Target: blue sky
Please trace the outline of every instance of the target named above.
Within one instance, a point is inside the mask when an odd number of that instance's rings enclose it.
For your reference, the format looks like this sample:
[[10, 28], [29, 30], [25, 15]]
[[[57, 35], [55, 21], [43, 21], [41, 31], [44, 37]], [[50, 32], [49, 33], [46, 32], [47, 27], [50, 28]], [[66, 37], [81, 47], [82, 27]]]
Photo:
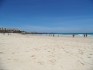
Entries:
[[30, 31], [45, 32], [93, 32], [93, 0], [0, 0], [0, 27], [14, 28], [18, 28], [24, 30]]

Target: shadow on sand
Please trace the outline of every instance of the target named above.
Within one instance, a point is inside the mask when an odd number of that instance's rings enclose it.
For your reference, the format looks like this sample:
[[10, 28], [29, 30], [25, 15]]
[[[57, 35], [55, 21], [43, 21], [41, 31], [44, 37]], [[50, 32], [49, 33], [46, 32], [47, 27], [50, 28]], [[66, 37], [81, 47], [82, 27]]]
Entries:
[[3, 68], [1, 61], [0, 63], [0, 70], [5, 70], [4, 67]]

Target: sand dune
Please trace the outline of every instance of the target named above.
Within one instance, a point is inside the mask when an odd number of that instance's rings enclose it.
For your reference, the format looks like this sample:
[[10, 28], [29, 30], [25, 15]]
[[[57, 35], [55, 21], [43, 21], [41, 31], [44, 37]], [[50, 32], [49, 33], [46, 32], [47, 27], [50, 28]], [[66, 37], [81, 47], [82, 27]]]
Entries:
[[76, 37], [78, 38], [64, 37], [56, 37], [40, 36], [33, 36], [27, 35], [13, 34], [9, 35], [5, 34], [5, 35], [0, 34], [0, 70], [93, 70], [93, 38], [86, 38], [80, 37], [82, 38]]

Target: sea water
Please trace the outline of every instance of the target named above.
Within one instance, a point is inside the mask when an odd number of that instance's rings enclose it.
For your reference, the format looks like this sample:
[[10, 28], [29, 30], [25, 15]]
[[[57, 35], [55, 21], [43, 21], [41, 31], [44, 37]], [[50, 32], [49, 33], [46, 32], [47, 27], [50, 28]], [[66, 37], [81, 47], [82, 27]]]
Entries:
[[[48, 36], [61, 37], [73, 37], [73, 34], [76, 36], [74, 37], [84, 37], [84, 34], [86, 33], [51, 33], [49, 34], [50, 33], [45, 34], [41, 33], [43, 34], [30, 34], [28, 35], [39, 36]], [[87, 33], [87, 37], [93, 37], [93, 33]]]

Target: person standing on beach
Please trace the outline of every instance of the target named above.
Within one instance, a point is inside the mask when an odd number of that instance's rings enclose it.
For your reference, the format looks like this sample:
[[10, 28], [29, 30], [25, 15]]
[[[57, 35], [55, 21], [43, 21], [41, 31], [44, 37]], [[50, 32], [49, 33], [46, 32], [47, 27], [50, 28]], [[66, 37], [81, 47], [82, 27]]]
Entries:
[[59, 38], [59, 33], [58, 36]]
[[87, 34], [86, 32], [86, 36], [87, 38]]
[[73, 39], [75, 36], [75, 34], [73, 34]]
[[54, 33], [53, 36], [54, 38]]
[[84, 36], [85, 38], [85, 33]]

